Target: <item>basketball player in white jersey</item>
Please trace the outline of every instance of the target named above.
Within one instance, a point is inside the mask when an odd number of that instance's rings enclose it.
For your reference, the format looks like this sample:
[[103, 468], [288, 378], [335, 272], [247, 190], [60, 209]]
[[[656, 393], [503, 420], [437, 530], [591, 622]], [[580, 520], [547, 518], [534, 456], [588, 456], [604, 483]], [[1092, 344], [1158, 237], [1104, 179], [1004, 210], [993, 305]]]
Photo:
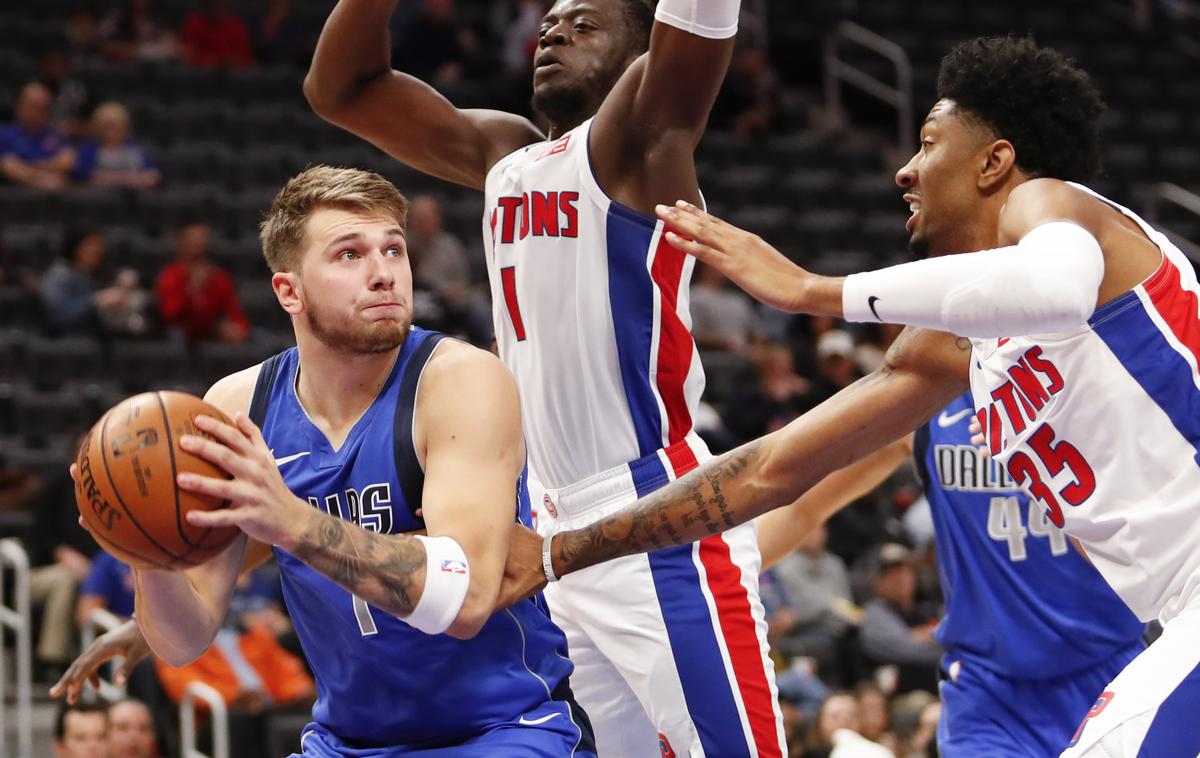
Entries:
[[[740, 0], [642, 0], [558, 0], [542, 20], [533, 78], [533, 105], [550, 123], [545, 136], [524, 117], [494, 111], [457, 109], [427, 84], [391, 69], [387, 28], [396, 0], [340, 0], [324, 27], [304, 89], [317, 114], [365, 138], [413, 168], [485, 192], [483, 228], [499, 354], [517, 378], [532, 469], [545, 487], [538, 524], [548, 533], [589, 524], [685, 473], [710, 456], [692, 425], [704, 378], [689, 330], [688, 291], [692, 260], [663, 242], [663, 226], [653, 215], [655, 205], [682, 197], [700, 203], [693, 156], [732, 53]], [[639, 556], [580, 575], [552, 589], [547, 601], [567, 636], [576, 674], [572, 684], [596, 731], [599, 754], [613, 756], [781, 756], [785, 748], [758, 589], [759, 561], [754, 530], [750, 525], [696, 545]]]
[[1103, 104], [1087, 76], [1060, 55], [1023, 38], [991, 38], [961, 43], [944, 59], [938, 81], [939, 99], [921, 127], [921, 149], [896, 176], [913, 211], [908, 223], [914, 249], [929, 253], [929, 259], [842, 279], [816, 276], [797, 267], [766, 243], [685, 203], [659, 211], [683, 235], [672, 242], [717, 267], [763, 301], [784, 309], [924, 327], [902, 333], [881, 368], [783, 429], [733, 452], [594, 526], [557, 535], [548, 545], [530, 535], [510, 561], [508, 594], [617, 555], [703, 537], [714, 523], [739, 523], [785, 504], [825, 475], [914, 428], [969, 385], [990, 452], [1078, 544], [1121, 598], [1143, 620], [1159, 617], [1165, 633], [1106, 687], [1062, 755], [1076, 757], [1200, 755], [1200, 643], [1200, 371], [1200, 289], [1191, 266], [1176, 246], [1132, 213], [1072, 181], [1093, 176], [1099, 164], [1098, 118]]

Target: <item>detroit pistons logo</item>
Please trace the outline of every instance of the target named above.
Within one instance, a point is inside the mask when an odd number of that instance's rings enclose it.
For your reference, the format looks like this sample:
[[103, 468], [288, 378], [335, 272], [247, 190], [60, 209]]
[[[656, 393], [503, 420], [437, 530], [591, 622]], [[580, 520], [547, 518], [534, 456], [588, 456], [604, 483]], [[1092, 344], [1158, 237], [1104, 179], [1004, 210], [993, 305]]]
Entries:
[[543, 496], [543, 508], [548, 515], [553, 518], [557, 518], [557, 510], [550, 495], [548, 493]]
[[676, 758], [676, 754], [672, 748], [666, 736], [661, 731], [658, 735], [658, 742], [661, 758]]

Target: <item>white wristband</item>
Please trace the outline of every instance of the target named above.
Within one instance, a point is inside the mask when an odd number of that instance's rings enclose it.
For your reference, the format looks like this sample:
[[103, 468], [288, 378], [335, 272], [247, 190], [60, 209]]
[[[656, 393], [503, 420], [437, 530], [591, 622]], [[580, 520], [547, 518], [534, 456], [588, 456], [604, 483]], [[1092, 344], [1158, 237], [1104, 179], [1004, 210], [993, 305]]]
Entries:
[[403, 620], [411, 626], [428, 634], [440, 634], [450, 627], [463, 606], [470, 583], [470, 571], [466, 556], [460, 545], [452, 538], [443, 536], [438, 537], [416, 536], [424, 545], [427, 557], [425, 582], [420, 598], [411, 614]]
[[656, 20], [695, 35], [712, 39], [726, 39], [734, 36], [737, 32], [740, 7], [740, 0], [659, 0], [655, 13]]
[[546, 535], [543, 540], [542, 561], [543, 570], [548, 583], [552, 583], [558, 581], [559, 577], [555, 575], [552, 564], [551, 548], [553, 535]]

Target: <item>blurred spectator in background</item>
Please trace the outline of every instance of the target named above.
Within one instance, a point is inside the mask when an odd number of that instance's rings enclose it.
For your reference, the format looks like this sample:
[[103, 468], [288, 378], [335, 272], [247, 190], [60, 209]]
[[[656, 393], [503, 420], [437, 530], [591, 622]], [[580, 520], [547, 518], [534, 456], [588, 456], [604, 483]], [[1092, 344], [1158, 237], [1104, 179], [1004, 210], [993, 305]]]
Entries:
[[51, 334], [56, 335], [85, 331], [94, 333], [98, 329], [97, 304], [101, 297], [97, 285], [104, 256], [104, 237], [96, 232], [76, 230], [65, 235], [63, 252], [50, 266], [42, 277], [39, 287], [44, 323]]
[[80, 79], [72, 74], [71, 61], [64, 50], [51, 50], [43, 55], [38, 64], [38, 81], [48, 89], [52, 96], [50, 111], [50, 124], [59, 130], [70, 140], [75, 141], [84, 138], [87, 126], [87, 117], [93, 107], [85, 85]]
[[111, 286], [100, 288], [105, 250], [105, 239], [98, 232], [76, 231], [67, 234], [62, 255], [51, 264], [39, 283], [39, 293], [45, 326], [52, 335], [71, 335], [81, 332], [135, 335], [144, 333], [148, 328], [147, 310], [150, 295], [138, 287], [137, 274], [134, 270], [121, 270]]
[[68, 46], [70, 63], [75, 64], [90, 62], [99, 58], [102, 52], [103, 42], [100, 31], [100, 23], [94, 12], [87, 7], [80, 5], [68, 17], [64, 31], [64, 35]]
[[[31, 603], [42, 608], [42, 617], [35, 658], [35, 680], [53, 682], [69, 662], [78, 634], [75, 616], [77, 590], [89, 573], [93, 556], [98, 549], [93, 539], [78, 523], [79, 512], [76, 505], [73, 482], [64, 463], [62, 468], [47, 484], [35, 507], [30, 508], [33, 518], [24, 540], [31, 564], [30, 582]], [[76, 445], [83, 443], [81, 434]]]
[[172, 31], [159, 21], [153, 0], [127, 0], [123, 7], [111, 10], [101, 22], [99, 30], [104, 57], [111, 62], [122, 63], [137, 61], [163, 61], [177, 58], [179, 53], [178, 42]]
[[187, 61], [192, 65], [207, 68], [221, 67], [242, 68], [250, 66], [253, 62], [249, 31], [244, 19], [231, 10], [229, 0], [201, 0], [200, 8], [194, 11], [185, 19], [182, 30], [182, 43]]
[[62, 701], [57, 712], [54, 733], [53, 751], [56, 758], [108, 758], [108, 718], [106, 710], [103, 705], [97, 704], [77, 703], [71, 706]]
[[414, 270], [414, 282], [417, 287], [430, 290], [449, 303], [461, 303], [470, 295], [471, 273], [470, 264], [461, 242], [455, 236], [444, 229], [440, 206], [434, 196], [422, 195], [413, 198], [409, 208], [406, 227], [406, 241], [409, 254]]
[[307, 66], [315, 45], [311, 32], [304, 28], [294, 13], [291, 0], [264, 0], [262, 9], [253, 24], [253, 43], [255, 60], [264, 64], [287, 63]]
[[838, 640], [854, 622], [859, 611], [852, 603], [850, 585], [846, 567], [840, 558], [826, 551], [826, 531], [823, 525], [811, 531], [796, 551], [786, 557], [770, 570], [778, 596], [772, 604], [776, 610], [768, 620], [772, 648], [788, 657], [807, 657], [815, 659], [822, 678], [830, 682], [837, 667]]
[[147, 704], [135, 698], [126, 698], [108, 705], [109, 733], [109, 758], [156, 758], [159, 754], [151, 711]]
[[746, 441], [780, 428], [817, 403], [812, 384], [795, 372], [792, 352], [783, 345], [769, 343], [755, 348], [752, 354], [758, 381], [745, 383], [735, 391], [729, 405], [738, 411], [725, 417], [726, 426], [741, 440]]
[[135, 591], [133, 573], [129, 566], [103, 550], [97, 550], [93, 557], [90, 570], [84, 580], [76, 607], [76, 623], [82, 627], [96, 609], [106, 610], [124, 621], [133, 615], [135, 604]]
[[537, 48], [540, 23], [549, 5], [545, 0], [508, 0], [504, 2], [497, 2], [492, 4], [491, 24], [492, 30], [496, 37], [502, 40], [502, 58], [506, 74], [510, 77], [528, 77], [533, 63], [533, 58]]
[[761, 339], [764, 333], [762, 324], [754, 305], [747, 295], [732, 285], [720, 271], [697, 261], [694, 282], [690, 291], [690, 305], [692, 317], [692, 331], [697, 344], [702, 349], [746, 352], [752, 343]]
[[75, 163], [75, 153], [64, 134], [50, 126], [50, 116], [53, 94], [45, 85], [32, 81], [22, 88], [16, 106], [16, 123], [0, 128], [0, 174], [12, 182], [45, 189], [57, 189], [63, 187]]
[[79, 147], [74, 174], [77, 180], [96, 186], [121, 187], [135, 189], [149, 189], [157, 186], [162, 178], [159, 169], [146, 147], [131, 135], [131, 120], [128, 109], [116, 102], [105, 102], [96, 108], [91, 120], [91, 137]]
[[874, 582], [876, 597], [866, 603], [860, 629], [860, 638], [864, 654], [875, 663], [899, 666], [899, 690], [922, 689], [936, 693], [936, 668], [943, 651], [932, 635], [937, 620], [920, 612], [916, 604], [917, 577], [910, 549], [895, 543], [886, 543], [879, 550], [879, 572]]
[[461, 80], [469, 54], [478, 46], [474, 34], [456, 23], [454, 0], [424, 0], [420, 11], [411, 17], [396, 36], [393, 44], [394, 56], [398, 69], [437, 86], [455, 83]]
[[815, 352], [817, 373], [815, 379], [819, 401], [823, 401], [856, 381], [861, 377], [855, 359], [856, 348], [853, 337], [847, 332], [840, 329], [830, 329], [820, 335], [817, 339]]
[[886, 747], [895, 754], [897, 747], [897, 739], [892, 730], [891, 715], [887, 698], [879, 687], [871, 681], [862, 681], [854, 689], [859, 708], [860, 723], [858, 731], [863, 737]]
[[243, 342], [249, 335], [249, 324], [237, 296], [233, 281], [228, 271], [213, 264], [206, 257], [210, 231], [207, 225], [196, 221], [182, 226], [177, 234], [177, 259], [160, 272], [156, 285], [159, 313], [165, 325], [179, 330], [188, 342], [215, 340], [226, 342]]
[[42, 483], [40, 478], [27, 468], [10, 463], [0, 453], [0, 511], [18, 511], [26, 509], [38, 496], [42, 491]]
[[801, 758], [894, 758], [894, 754], [886, 748], [865, 738], [859, 733], [861, 718], [857, 701], [850, 692], [837, 692], [830, 695], [822, 705]]
[[747, 138], [766, 135], [775, 125], [779, 98], [779, 79], [771, 66], [766, 50], [743, 42], [739, 38], [739, 44], [713, 110], [710, 123], [718, 128], [729, 130], [740, 136]]

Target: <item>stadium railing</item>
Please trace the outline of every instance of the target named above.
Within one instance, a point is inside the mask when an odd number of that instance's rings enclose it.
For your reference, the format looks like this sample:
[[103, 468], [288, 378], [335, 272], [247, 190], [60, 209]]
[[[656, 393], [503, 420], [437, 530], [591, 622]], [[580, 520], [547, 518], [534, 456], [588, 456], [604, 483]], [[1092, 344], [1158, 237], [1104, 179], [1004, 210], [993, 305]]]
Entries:
[[[2, 539], [0, 543], [0, 630], [11, 628], [15, 635], [15, 725], [17, 749], [15, 753], [8, 753], [8, 709], [9, 653], [0, 640], [0, 754], [11, 755], [15, 758], [32, 758], [33, 733], [32, 704], [32, 665], [29, 557], [21, 542], [15, 539]], [[10, 569], [14, 576], [14, 604], [9, 607], [4, 596], [5, 576]]]
[[[209, 685], [197, 681], [189, 684], [185, 690], [179, 706], [181, 737], [181, 758], [229, 758], [229, 735], [227, 710], [224, 700], [218, 691]], [[203, 701], [210, 709], [213, 740], [213, 754], [208, 756], [197, 749], [196, 713], [196, 700]]]
[[[832, 114], [841, 114], [841, 87], [843, 83], [851, 85], [897, 110], [897, 146], [902, 154], [911, 150], [914, 140], [913, 127], [914, 111], [912, 62], [901, 46], [850, 20], [838, 23], [824, 41], [823, 52], [824, 87], [826, 106]], [[847, 41], [868, 49], [889, 61], [895, 70], [895, 85], [888, 84], [841, 58], [841, 45]]]

